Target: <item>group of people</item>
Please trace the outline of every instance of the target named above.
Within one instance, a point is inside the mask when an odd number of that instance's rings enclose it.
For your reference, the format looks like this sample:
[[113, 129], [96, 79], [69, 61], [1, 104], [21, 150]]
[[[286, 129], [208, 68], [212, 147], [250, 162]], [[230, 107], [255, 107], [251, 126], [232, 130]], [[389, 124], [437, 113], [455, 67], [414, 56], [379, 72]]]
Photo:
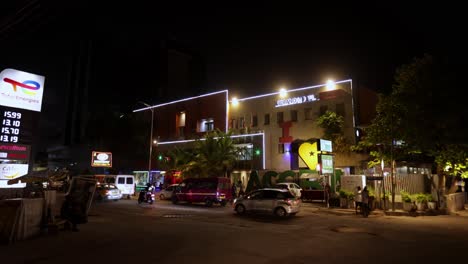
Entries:
[[365, 186], [361, 191], [361, 187], [357, 185], [354, 195], [355, 207], [355, 211], [357, 215], [358, 213], [358, 208], [361, 209], [365, 208], [368, 209], [369, 195], [369, 191], [367, 190], [367, 186]]

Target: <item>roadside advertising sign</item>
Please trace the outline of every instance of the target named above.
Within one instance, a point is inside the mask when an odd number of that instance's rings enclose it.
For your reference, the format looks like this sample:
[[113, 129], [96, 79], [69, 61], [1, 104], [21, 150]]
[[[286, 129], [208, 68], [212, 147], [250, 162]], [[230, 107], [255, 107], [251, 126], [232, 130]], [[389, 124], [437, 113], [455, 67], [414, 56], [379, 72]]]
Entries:
[[91, 165], [93, 167], [112, 167], [112, 153], [110, 152], [106, 152], [94, 151], [92, 152]]

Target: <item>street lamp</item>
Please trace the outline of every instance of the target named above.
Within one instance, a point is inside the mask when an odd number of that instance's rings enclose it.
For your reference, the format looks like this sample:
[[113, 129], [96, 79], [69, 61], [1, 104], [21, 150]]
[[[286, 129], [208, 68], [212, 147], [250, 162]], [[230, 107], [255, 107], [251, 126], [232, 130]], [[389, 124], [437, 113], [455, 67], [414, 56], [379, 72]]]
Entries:
[[154, 108], [152, 108], [152, 106], [144, 102], [140, 101], [138, 102], [140, 103], [150, 108], [148, 109], [151, 110], [151, 125], [150, 134], [149, 139], [150, 137], [149, 144], [149, 152], [148, 169], [148, 180], [149, 180], [151, 168], [151, 158], [152, 154], [153, 136], [153, 130], [154, 112]]

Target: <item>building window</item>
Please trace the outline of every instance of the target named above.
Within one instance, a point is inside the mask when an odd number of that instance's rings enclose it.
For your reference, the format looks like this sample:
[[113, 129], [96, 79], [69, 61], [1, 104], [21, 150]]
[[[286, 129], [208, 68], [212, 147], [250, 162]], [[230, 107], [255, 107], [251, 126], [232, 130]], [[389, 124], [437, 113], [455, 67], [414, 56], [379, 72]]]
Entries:
[[298, 112], [297, 110], [292, 110], [290, 111], [291, 117], [291, 121], [296, 122], [297, 122], [297, 118], [298, 120], [297, 116]]
[[231, 124], [230, 125], [231, 129], [237, 129], [238, 124], [237, 119], [231, 119], [230, 122]]
[[279, 143], [278, 146], [278, 153], [280, 154], [284, 154], [285, 150], [284, 148], [284, 144], [283, 143]]
[[257, 115], [253, 115], [252, 118], [252, 127], [257, 127], [258, 125], [258, 119]]
[[277, 123], [283, 123], [283, 112], [277, 112]]
[[214, 129], [214, 120], [211, 118], [207, 119], [204, 119], [200, 120], [197, 124], [197, 132], [202, 132], [213, 131]]
[[245, 127], [245, 121], [244, 117], [241, 117], [239, 120], [239, 128], [241, 128], [241, 129]]
[[205, 131], [213, 131], [214, 129], [214, 121], [213, 120], [205, 122]]
[[345, 117], [345, 107], [344, 103], [338, 103], [340, 104], [336, 104], [336, 112], [337, 114], [343, 116], [341, 117]]
[[324, 105], [320, 106], [320, 116], [324, 115], [327, 111], [328, 110], [328, 106]]
[[270, 114], [265, 114], [264, 119], [264, 125], [269, 125], [270, 123]]
[[305, 108], [305, 120], [311, 120], [313, 119], [313, 115], [312, 108]]

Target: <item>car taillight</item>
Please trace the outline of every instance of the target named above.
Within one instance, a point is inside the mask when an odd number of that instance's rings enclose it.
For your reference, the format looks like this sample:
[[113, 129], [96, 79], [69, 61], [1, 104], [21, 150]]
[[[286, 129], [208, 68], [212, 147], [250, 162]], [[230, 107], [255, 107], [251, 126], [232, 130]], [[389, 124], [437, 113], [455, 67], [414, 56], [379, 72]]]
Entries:
[[105, 194], [108, 195], [109, 193], [109, 191], [106, 191]]
[[153, 197], [156, 195], [152, 194], [150, 195]]
[[293, 201], [289, 199], [285, 199], [285, 201], [288, 205], [292, 205]]

